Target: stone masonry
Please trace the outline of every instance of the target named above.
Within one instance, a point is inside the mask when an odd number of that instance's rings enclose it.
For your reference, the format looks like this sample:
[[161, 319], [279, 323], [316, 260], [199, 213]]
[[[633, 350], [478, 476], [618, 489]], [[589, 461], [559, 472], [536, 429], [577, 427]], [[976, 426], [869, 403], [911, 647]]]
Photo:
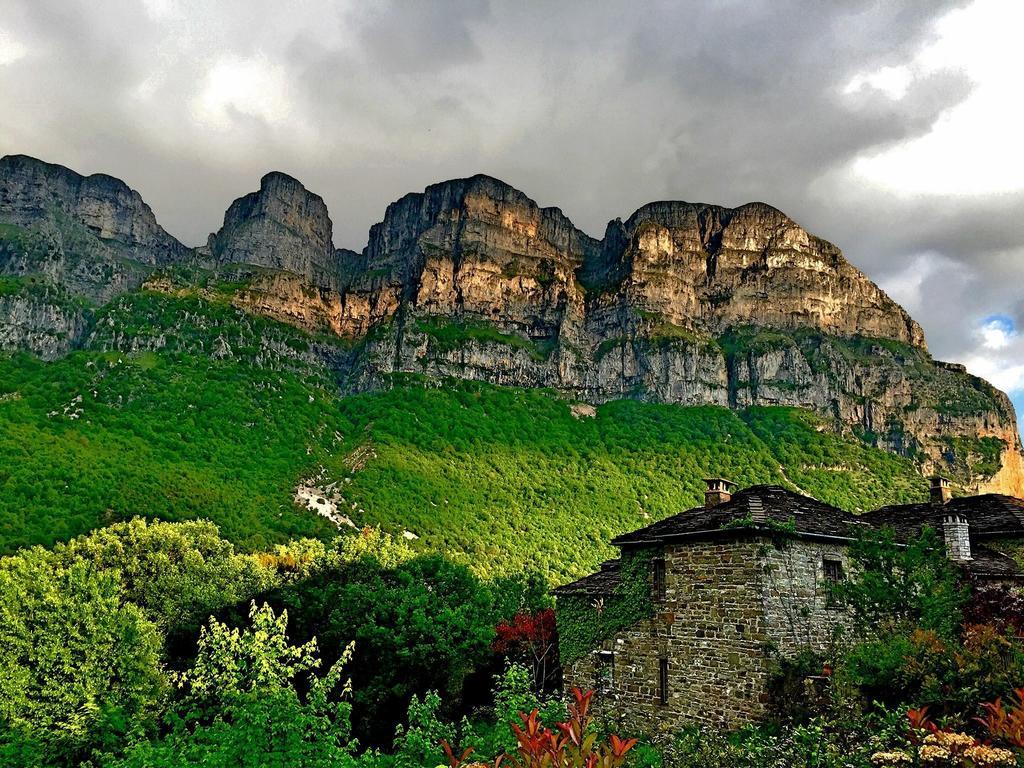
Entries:
[[[669, 732], [694, 723], [731, 728], [762, 718], [767, 712], [771, 648], [787, 654], [805, 647], [824, 652], [844, 614], [829, 603], [825, 586], [824, 557], [847, 566], [840, 547], [770, 537], [739, 534], [732, 539], [664, 547], [666, 577], [665, 600], [655, 602], [653, 618], [641, 621], [610, 638], [601, 649], [574, 662], [565, 671], [565, 685], [596, 689], [595, 711], [617, 724], [649, 732], [652, 724]], [[663, 697], [660, 686], [662, 662], [667, 665], [667, 689]]]

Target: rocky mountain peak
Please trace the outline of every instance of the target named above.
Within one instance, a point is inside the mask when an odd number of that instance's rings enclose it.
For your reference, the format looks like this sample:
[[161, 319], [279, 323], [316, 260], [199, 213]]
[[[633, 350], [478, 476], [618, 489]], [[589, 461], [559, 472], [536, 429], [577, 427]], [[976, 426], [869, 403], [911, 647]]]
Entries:
[[[1024, 461], [1012, 407], [1004, 395], [962, 370], [931, 359], [919, 324], [831, 245], [770, 205], [752, 202], [735, 208], [680, 201], [654, 201], [609, 224], [600, 241], [581, 231], [557, 208], [543, 206], [510, 185], [485, 174], [445, 181], [404, 196], [390, 205], [361, 253], [333, 249], [331, 217], [323, 200], [286, 173], [272, 172], [262, 177], [259, 189], [233, 201], [221, 227], [194, 256], [209, 266], [252, 265], [254, 269], [231, 268], [234, 306], [318, 333], [332, 333], [360, 343], [329, 363], [351, 391], [386, 386], [394, 373], [466, 378], [522, 387], [549, 387], [593, 404], [628, 397], [683, 405], [786, 406], [813, 411], [837, 429], [918, 461], [924, 471], [947, 470], [978, 487], [1024, 494]], [[138, 286], [159, 266], [189, 252], [162, 230], [138, 194], [111, 176], [81, 176], [63, 167], [16, 155], [0, 160], [0, 224], [15, 225], [0, 229], [0, 275], [44, 277], [59, 293], [12, 293], [0, 308], [0, 348], [28, 348], [50, 358], [65, 353], [90, 324], [81, 305], [62, 305], [55, 295], [84, 295], [97, 305]]]
[[81, 175], [63, 166], [49, 163], [24, 155], [12, 155], [0, 158], [0, 221], [24, 227], [40, 228], [59, 236], [73, 236], [76, 226], [102, 241], [116, 245], [122, 255], [145, 264], [167, 264], [185, 256], [188, 250], [158, 224], [152, 211], [139, 194], [122, 181], [106, 174]]
[[333, 225], [322, 197], [309, 191], [296, 179], [284, 173], [275, 171], [262, 176], [259, 190], [236, 199], [226, 211], [222, 228], [210, 236], [207, 247], [210, 254], [219, 263], [242, 263], [296, 273], [317, 284], [328, 284], [332, 281], [334, 266]]
[[664, 201], [641, 206], [619, 229], [617, 240], [623, 244], [617, 259], [605, 248], [605, 258], [618, 281], [626, 281], [628, 293], [641, 309], [661, 313], [676, 323], [716, 335], [735, 325], [759, 325], [788, 329], [813, 328], [840, 336], [864, 335], [890, 339], [925, 349], [924, 333], [917, 323], [866, 276], [847, 262], [838, 247], [813, 235], [775, 207], [757, 201], [732, 209], [714, 205]]

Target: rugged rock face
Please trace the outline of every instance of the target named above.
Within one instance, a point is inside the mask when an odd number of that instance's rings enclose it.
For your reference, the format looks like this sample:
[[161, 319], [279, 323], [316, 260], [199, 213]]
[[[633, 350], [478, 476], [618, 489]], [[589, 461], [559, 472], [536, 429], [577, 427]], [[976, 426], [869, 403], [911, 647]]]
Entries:
[[321, 197], [310, 192], [297, 180], [281, 172], [271, 172], [261, 179], [260, 189], [235, 200], [227, 210], [222, 228], [209, 238], [207, 250], [218, 263], [242, 263], [295, 273], [318, 285], [331, 285], [335, 274], [334, 249], [332, 240], [333, 226], [325, 204]]
[[[212, 267], [218, 301], [228, 289], [233, 307], [346, 341], [325, 347], [325, 362], [352, 391], [385, 386], [394, 372], [470, 378], [503, 385], [552, 387], [591, 404], [626, 397], [689, 405], [710, 404], [738, 408], [779, 405], [813, 410], [836, 429], [917, 460], [923, 471], [952, 471], [963, 485], [1024, 495], [1024, 461], [1013, 409], [1004, 395], [962, 369], [931, 359], [919, 324], [830, 245], [770, 206], [756, 202], [734, 209], [679, 201], [646, 204], [624, 221], [610, 222], [601, 241], [582, 233], [556, 208], [543, 208], [505, 183], [483, 175], [436, 184], [391, 204], [361, 253], [334, 249], [331, 221], [323, 200], [283, 173], [269, 173], [258, 190], [235, 201], [207, 246], [190, 255], [161, 229], [137, 194], [110, 177], [81, 177], [65, 169], [16, 156], [0, 163], [0, 275], [41, 275], [67, 292], [101, 304], [148, 278], [147, 289], [175, 292], [184, 278], [151, 275], [155, 267], [189, 260]], [[57, 356], [82, 335], [72, 316], [51, 315], [8, 290], [0, 315], [0, 344]], [[118, 336], [117, 313], [106, 313], [97, 328], [115, 349], [137, 342]], [[62, 345], [40, 336], [47, 327], [72, 340]], [[155, 348], [166, 342], [156, 330], [146, 344]], [[232, 354], [228, 340], [215, 353]]]
[[810, 234], [775, 208], [756, 202], [736, 209], [676, 202], [646, 204], [622, 224], [614, 221], [608, 228], [615, 231], [605, 240], [623, 247], [611, 246], [611, 263], [605, 268], [619, 298], [639, 311], [654, 312], [676, 325], [717, 335], [734, 326], [755, 325], [782, 328], [814, 328], [831, 334], [882, 337], [924, 348], [923, 331], [908, 315], [865, 276], [849, 264], [835, 246]]
[[45, 360], [56, 359], [68, 353], [83, 337], [88, 327], [88, 321], [85, 311], [53, 297], [26, 295], [0, 295], [0, 350], [27, 350]]
[[34, 279], [40, 277], [71, 294], [101, 305], [119, 294], [138, 287], [151, 270], [185, 260], [191, 252], [159, 226], [152, 212], [139, 195], [118, 179], [101, 174], [85, 177], [66, 168], [23, 156], [0, 157], [0, 276]]
[[110, 241], [120, 255], [149, 265], [166, 264], [184, 257], [189, 250], [160, 227], [151, 210], [137, 193], [120, 180], [103, 174], [96, 174], [86, 177], [62, 166], [47, 163], [22, 155], [0, 157], [0, 222], [27, 227], [43, 227], [61, 232], [67, 224], [78, 225], [87, 233], [102, 241]]

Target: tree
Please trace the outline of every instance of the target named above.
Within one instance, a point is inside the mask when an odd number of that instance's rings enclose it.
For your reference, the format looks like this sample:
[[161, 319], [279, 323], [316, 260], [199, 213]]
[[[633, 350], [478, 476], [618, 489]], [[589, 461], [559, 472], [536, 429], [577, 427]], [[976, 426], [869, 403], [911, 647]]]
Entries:
[[494, 627], [501, 618], [494, 586], [475, 577], [471, 571], [440, 556], [432, 555], [401, 561], [393, 567], [385, 567], [372, 555], [316, 572], [311, 578], [269, 594], [266, 599], [291, 613], [297, 638], [317, 637], [328, 661], [354, 640], [356, 648], [352, 668], [355, 731], [361, 740], [377, 747], [390, 743], [395, 726], [414, 694], [422, 696], [429, 690], [437, 690], [449, 711], [459, 706], [466, 678], [493, 660]]
[[140, 607], [152, 621], [166, 633], [194, 633], [210, 614], [224, 606], [236, 603], [277, 585], [280, 581], [273, 569], [262, 566], [255, 556], [236, 553], [233, 545], [221, 537], [217, 526], [207, 520], [170, 523], [136, 518], [100, 529], [55, 548], [55, 552], [63, 562], [85, 561], [104, 571], [117, 575], [126, 598]]
[[352, 646], [347, 647], [338, 661], [322, 677], [314, 674], [321, 664], [315, 639], [296, 647], [287, 640], [287, 614], [276, 615], [269, 606], [251, 604], [249, 626], [239, 631], [213, 619], [201, 634], [198, 654], [192, 668], [175, 678], [183, 696], [167, 718], [171, 731], [162, 740], [137, 744], [125, 757], [108, 761], [109, 768], [172, 768], [201, 765], [211, 768], [335, 768], [354, 764], [354, 747], [349, 726], [350, 706], [346, 699], [351, 691], [350, 683], [341, 681], [342, 670], [352, 656]]
[[138, 607], [124, 601], [116, 576], [80, 559], [67, 564], [39, 547], [0, 560], [0, 721], [5, 727], [8, 746], [16, 740], [24, 745], [36, 742], [49, 763], [75, 763], [96, 748], [114, 748], [151, 730], [158, 715], [158, 702], [167, 685], [159, 661], [161, 642], [158, 631]]
[[495, 650], [513, 660], [525, 662], [531, 666], [533, 688], [539, 694], [548, 689], [549, 677], [557, 667], [558, 658], [557, 647], [557, 631], [554, 610], [547, 608], [534, 613], [518, 612], [511, 620], [500, 622], [496, 628]]
[[946, 638], [954, 636], [962, 625], [962, 609], [969, 593], [961, 582], [958, 570], [947, 558], [944, 545], [933, 529], [925, 528], [919, 536], [902, 545], [897, 543], [891, 529], [869, 532], [850, 545], [850, 557], [853, 565], [850, 579], [836, 583], [833, 587], [835, 597], [848, 605], [862, 634], [876, 633], [880, 627], [899, 625], [933, 631]]

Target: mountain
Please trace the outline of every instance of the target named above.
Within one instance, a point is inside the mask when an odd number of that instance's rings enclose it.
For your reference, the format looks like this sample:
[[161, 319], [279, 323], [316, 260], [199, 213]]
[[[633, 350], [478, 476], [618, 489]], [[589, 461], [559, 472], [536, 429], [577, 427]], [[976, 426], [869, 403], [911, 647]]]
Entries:
[[[19, 355], [10, 359], [33, 375], [7, 392], [59, 390], [41, 380], [70, 373], [69, 362], [132, 366], [132, 386], [117, 392], [119, 398], [162, 397], [157, 371], [200, 379], [226, 366], [255, 388], [269, 375], [293, 377], [315, 402], [326, 390], [339, 402], [390, 402], [387, 392], [460, 387], [458, 379], [536, 393], [565, 411], [605, 418], [645, 418], [709, 407], [735, 414], [728, 435], [748, 431], [761, 446], [754, 451], [785, 481], [852, 509], [879, 500], [856, 485], [911, 474], [882, 501], [913, 493], [922, 473], [950, 473], [961, 488], [1024, 494], [1024, 470], [1015, 416], [1007, 397], [960, 367], [932, 359], [919, 324], [829, 244], [763, 202], [734, 208], [682, 202], [654, 202], [608, 225], [601, 240], [580, 231], [558, 208], [544, 208], [505, 183], [484, 175], [434, 184], [389, 205], [361, 252], [334, 248], [331, 218], [322, 199], [285, 173], [267, 173], [256, 190], [231, 203], [222, 226], [201, 248], [188, 249], [164, 231], [137, 193], [109, 176], [88, 176], [23, 156], [0, 159], [0, 349], [29, 351], [53, 364], [38, 367]], [[401, 522], [383, 495], [370, 508], [349, 508], [355, 521]], [[406, 455], [391, 454], [393, 480], [406, 482], [421, 448], [410, 444]], [[444, 431], [429, 406], [422, 416], [434, 429], [423, 439], [443, 458]], [[541, 474], [512, 506], [544, 508]], [[486, 506], [515, 482], [501, 475], [472, 502]], [[401, 499], [411, 520], [437, 499], [417, 492]], [[383, 412], [356, 447], [345, 432], [336, 447], [369, 451]], [[277, 504], [288, 503], [300, 477], [282, 477]], [[520, 421], [533, 443], [542, 445], [545, 422]], [[375, 463], [352, 459], [363, 468], [349, 478], [356, 488]], [[57, 408], [62, 419], [64, 405], [40, 396], [31, 408]], [[657, 464], [655, 443], [646, 443], [646, 459], [634, 468]], [[898, 462], [882, 472], [874, 456], [883, 451]], [[282, 528], [245, 518], [272, 539]], [[576, 426], [564, 439], [598, 439]], [[477, 389], [475, 397], [500, 401], [494, 389]], [[291, 471], [301, 474], [315, 469], [295, 458]], [[315, 430], [336, 432], [323, 415]], [[704, 452], [696, 438], [677, 445]], [[39, 422], [41, 441], [56, 426]], [[429, 485], [422, 471], [410, 488]], [[289, 534], [303, 527], [289, 516]], [[663, 497], [682, 502], [683, 490]], [[711, 429], [703, 440], [723, 439]], [[83, 392], [60, 390], [72, 400]]]

